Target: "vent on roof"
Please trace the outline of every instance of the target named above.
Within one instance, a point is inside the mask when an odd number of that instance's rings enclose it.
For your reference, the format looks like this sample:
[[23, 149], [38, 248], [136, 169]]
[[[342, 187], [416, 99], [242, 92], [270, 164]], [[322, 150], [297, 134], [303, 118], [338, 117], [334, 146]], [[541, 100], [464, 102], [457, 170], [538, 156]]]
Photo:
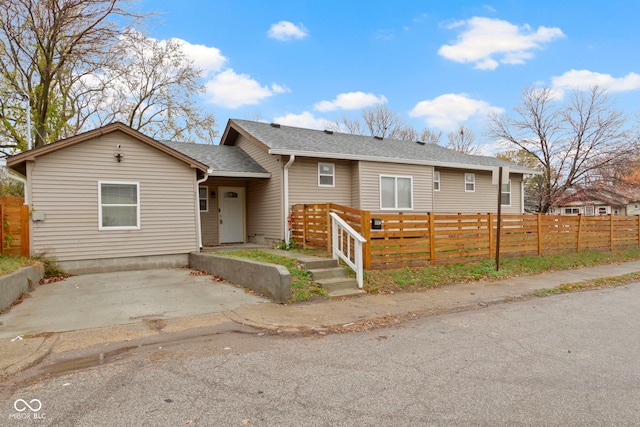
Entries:
[[423, 141], [418, 140], [418, 141], [415, 142], [419, 144], [421, 145], [423, 145], [427, 144]]
[[279, 128], [282, 126], [280, 124], [276, 123], [271, 123], [270, 125], [272, 126], [270, 127]]
[[383, 140], [383, 137], [379, 136], [374, 136], [374, 139], [379, 140]]
[[325, 129], [324, 132], [325, 133], [331, 135], [334, 133], [333, 131]]

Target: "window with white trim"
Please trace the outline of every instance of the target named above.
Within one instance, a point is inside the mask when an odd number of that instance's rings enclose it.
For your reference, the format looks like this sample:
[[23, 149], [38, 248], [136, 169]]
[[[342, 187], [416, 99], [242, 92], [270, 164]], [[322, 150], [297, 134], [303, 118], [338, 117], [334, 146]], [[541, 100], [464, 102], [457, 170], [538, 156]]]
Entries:
[[202, 212], [208, 212], [208, 200], [209, 202], [208, 195], [208, 187], [204, 186], [200, 186], [202, 187], [199, 187], [199, 210]]
[[608, 215], [609, 211], [608, 212], [608, 207], [604, 206], [599, 206], [597, 210], [597, 215]]
[[335, 165], [332, 163], [318, 163], [318, 186], [323, 187], [335, 187]]
[[465, 192], [475, 192], [475, 174], [473, 173], [465, 173]]
[[381, 209], [412, 209], [413, 205], [412, 196], [412, 177], [394, 176], [386, 176], [380, 175], [380, 205]]
[[572, 208], [568, 207], [570, 208], [564, 208], [564, 215], [576, 215], [580, 214], [580, 209], [578, 208]]
[[98, 181], [99, 225], [99, 230], [127, 230], [140, 229], [139, 182], [114, 182]]
[[433, 176], [433, 187], [434, 191], [440, 191], [440, 171], [434, 171]]
[[502, 185], [501, 196], [501, 205], [504, 206], [511, 206], [511, 181], [510, 179], [507, 183], [503, 183]]

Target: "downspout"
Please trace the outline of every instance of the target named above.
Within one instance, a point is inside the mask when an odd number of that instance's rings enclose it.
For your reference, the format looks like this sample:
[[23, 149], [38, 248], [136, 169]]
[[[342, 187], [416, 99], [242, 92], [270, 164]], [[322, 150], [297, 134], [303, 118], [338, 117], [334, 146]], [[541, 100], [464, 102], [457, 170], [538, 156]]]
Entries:
[[524, 214], [525, 212], [525, 204], [524, 206], [525, 200], [525, 195], [524, 193], [525, 189], [524, 184], [525, 176], [523, 173], [521, 180], [521, 186], [520, 190], [521, 198], [521, 214]]
[[[202, 241], [201, 222], [200, 203], [199, 188], [200, 184], [204, 183], [209, 177], [208, 172], [202, 178], [196, 181], [195, 197], [196, 217], [196, 228], [197, 234], [198, 252], [203, 248]], [[207, 193], [207, 199], [209, 196]]]
[[285, 229], [285, 243], [287, 248], [289, 248], [290, 235], [290, 231], [288, 223], [289, 199], [289, 195], [288, 174], [289, 168], [293, 163], [295, 159], [295, 155], [292, 154], [287, 162], [284, 167], [284, 204], [284, 222], [283, 222]]

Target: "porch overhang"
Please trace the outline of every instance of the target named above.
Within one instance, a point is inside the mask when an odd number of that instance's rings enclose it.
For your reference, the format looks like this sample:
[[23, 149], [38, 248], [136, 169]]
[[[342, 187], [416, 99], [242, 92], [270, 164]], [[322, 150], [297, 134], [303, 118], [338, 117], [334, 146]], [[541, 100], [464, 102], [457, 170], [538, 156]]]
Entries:
[[271, 178], [271, 172], [254, 172], [232, 171], [214, 171], [209, 169], [207, 173], [209, 177], [218, 177], [241, 178], [255, 178], [266, 179]]

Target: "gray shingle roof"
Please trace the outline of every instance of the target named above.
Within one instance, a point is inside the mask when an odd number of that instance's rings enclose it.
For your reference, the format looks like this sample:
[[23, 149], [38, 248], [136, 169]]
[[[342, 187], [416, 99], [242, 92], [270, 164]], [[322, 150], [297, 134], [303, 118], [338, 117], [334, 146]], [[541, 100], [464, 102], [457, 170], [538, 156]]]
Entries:
[[209, 175], [228, 176], [256, 176], [260, 175], [269, 176], [268, 172], [240, 148], [233, 146], [210, 145], [179, 142], [162, 141], [163, 144], [195, 160], [205, 164], [210, 168]]
[[539, 173], [530, 169], [492, 157], [464, 154], [435, 144], [389, 139], [379, 140], [373, 137], [315, 130], [281, 125], [277, 127], [267, 123], [235, 119], [231, 119], [229, 125], [238, 127], [269, 147], [270, 154], [293, 154], [302, 156], [368, 160], [373, 161], [415, 164], [425, 164], [437, 166], [487, 170], [500, 166], [509, 166], [511, 171], [519, 173]]

